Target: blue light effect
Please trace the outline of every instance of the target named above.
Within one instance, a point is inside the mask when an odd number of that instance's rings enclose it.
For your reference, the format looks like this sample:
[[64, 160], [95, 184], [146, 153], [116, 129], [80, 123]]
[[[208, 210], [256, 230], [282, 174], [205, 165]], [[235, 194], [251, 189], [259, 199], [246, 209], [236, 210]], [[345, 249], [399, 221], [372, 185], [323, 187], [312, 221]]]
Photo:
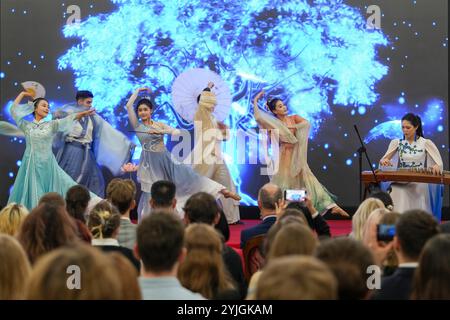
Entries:
[[5, 78], [5, 73], [4, 72], [0, 72], [0, 77], [1, 79]]
[[16, 163], [17, 166], [20, 167], [22, 163], [21, 159], [20, 161], [19, 159]]
[[362, 106], [361, 105], [358, 109], [358, 113], [362, 115], [366, 113], [366, 107]]
[[400, 97], [398, 100], [398, 103], [403, 104], [405, 103], [405, 98], [404, 97]]
[[379, 124], [370, 130], [366, 137], [364, 138], [364, 142], [367, 143], [382, 138], [391, 139], [389, 140], [400, 138], [402, 137], [401, 124], [401, 118], [407, 113], [412, 111], [413, 112], [421, 117], [424, 129], [424, 134], [428, 136], [432, 135], [435, 131], [440, 129], [444, 130], [444, 125], [442, 115], [445, 111], [445, 105], [444, 101], [437, 99], [431, 99], [422, 105], [422, 113], [410, 109], [417, 109], [420, 104], [414, 104], [414, 107], [410, 107], [404, 104], [402, 105], [386, 105], [382, 107], [388, 118], [393, 119]]
[[14, 176], [13, 172], [9, 172], [9, 174], [8, 174], [10, 178], [13, 178]]
[[[228, 121], [233, 129], [249, 129], [254, 127], [254, 120], [248, 114], [251, 109], [251, 101], [256, 92], [264, 88], [268, 95], [282, 96], [290, 111], [308, 119], [312, 125], [312, 138], [319, 129], [323, 119], [334, 117], [331, 104], [361, 110], [371, 109], [378, 97], [374, 85], [387, 74], [389, 68], [377, 60], [377, 49], [388, 45], [387, 37], [379, 30], [366, 30], [366, 12], [345, 4], [340, 0], [318, 0], [314, 2], [303, 0], [271, 1], [267, 0], [211, 2], [195, 0], [184, 0], [163, 2], [151, 0], [110, 0], [117, 6], [114, 12], [85, 18], [80, 26], [64, 26], [63, 33], [66, 38], [77, 38], [78, 42], [58, 59], [59, 70], [72, 69], [74, 76], [76, 89], [90, 89], [100, 103], [95, 108], [114, 125], [124, 124], [123, 106], [131, 91], [140, 86], [150, 86], [157, 93], [154, 120], [162, 120], [171, 126], [192, 129], [192, 125], [181, 122], [173, 111], [170, 91], [174, 80], [184, 70], [195, 67], [206, 67], [218, 72], [233, 90], [233, 103], [243, 106], [244, 112], [232, 108]], [[240, 192], [240, 179], [238, 167], [231, 162], [228, 167]], [[233, 160], [237, 155], [229, 152], [226, 156]], [[224, 149], [233, 150], [225, 145]], [[230, 140], [226, 144], [236, 143]]]
[[347, 159], [346, 161], [346, 165], [349, 166], [353, 165], [352, 164], [352, 160], [351, 159]]
[[437, 127], [437, 131], [439, 132], [443, 132], [444, 129], [442, 125], [440, 125]]
[[325, 149], [328, 149], [329, 148], [329, 144], [327, 142], [324, 146]]

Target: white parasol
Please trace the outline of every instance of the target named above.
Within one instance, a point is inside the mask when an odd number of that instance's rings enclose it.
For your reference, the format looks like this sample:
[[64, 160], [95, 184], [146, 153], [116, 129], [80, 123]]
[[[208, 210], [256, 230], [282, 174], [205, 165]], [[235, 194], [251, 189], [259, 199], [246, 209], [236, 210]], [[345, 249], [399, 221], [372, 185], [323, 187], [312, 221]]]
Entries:
[[208, 69], [194, 68], [184, 72], [177, 77], [172, 87], [172, 97], [174, 108], [181, 117], [190, 122], [193, 122], [194, 116], [198, 105], [197, 100], [198, 95], [206, 88], [209, 82], [213, 82], [214, 84], [212, 91], [216, 96], [217, 100], [217, 104], [214, 110], [213, 114], [218, 121], [223, 121], [229, 116], [232, 99], [230, 89], [227, 83], [216, 73]]
[[21, 84], [25, 90], [33, 95], [33, 99], [42, 98], [44, 98], [46, 93], [45, 89], [43, 85], [35, 81], [26, 81]]

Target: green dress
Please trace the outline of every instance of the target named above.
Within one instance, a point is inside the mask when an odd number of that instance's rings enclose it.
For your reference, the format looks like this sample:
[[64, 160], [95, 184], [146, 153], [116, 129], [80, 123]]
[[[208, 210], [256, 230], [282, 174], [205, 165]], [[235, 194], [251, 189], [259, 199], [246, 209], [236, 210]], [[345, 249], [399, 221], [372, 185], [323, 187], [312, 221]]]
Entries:
[[11, 114], [19, 129], [23, 132], [26, 142], [26, 149], [12, 191], [7, 203], [19, 203], [25, 206], [30, 210], [37, 206], [39, 199], [45, 194], [49, 192], [55, 192], [60, 194], [64, 197], [68, 189], [77, 184], [73, 179], [60, 168], [52, 151], [52, 144], [54, 136], [59, 132], [66, 132], [70, 130], [76, 117], [76, 113], [63, 119], [47, 121], [28, 121], [23, 118], [33, 112], [33, 107], [29, 105], [13, 105], [11, 108]]

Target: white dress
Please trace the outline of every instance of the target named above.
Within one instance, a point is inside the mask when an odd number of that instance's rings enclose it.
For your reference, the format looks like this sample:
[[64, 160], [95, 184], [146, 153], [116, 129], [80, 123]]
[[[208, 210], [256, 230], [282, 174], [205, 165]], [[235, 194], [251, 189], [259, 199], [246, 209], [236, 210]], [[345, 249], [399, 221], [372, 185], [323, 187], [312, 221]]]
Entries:
[[[386, 153], [382, 159], [390, 159], [394, 166], [397, 165], [397, 169], [430, 168], [438, 163], [442, 171], [443, 165], [442, 159], [437, 148], [434, 143], [430, 140], [420, 137], [411, 144], [406, 139], [398, 139], [392, 140]], [[407, 210], [414, 209], [423, 209], [430, 213], [437, 210], [435, 205], [439, 194], [434, 194], [435, 190], [439, 185], [431, 185], [424, 183], [391, 183], [392, 190], [391, 195], [394, 205], [395, 211], [402, 213]], [[438, 213], [434, 212], [435, 216]]]

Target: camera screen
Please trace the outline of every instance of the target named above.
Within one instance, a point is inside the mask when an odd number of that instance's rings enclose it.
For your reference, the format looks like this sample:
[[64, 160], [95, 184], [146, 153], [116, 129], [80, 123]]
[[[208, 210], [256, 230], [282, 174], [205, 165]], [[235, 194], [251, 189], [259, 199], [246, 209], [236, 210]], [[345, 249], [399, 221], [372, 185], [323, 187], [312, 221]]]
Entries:
[[387, 225], [381, 224], [377, 226], [377, 237], [379, 241], [388, 241], [392, 240], [395, 235], [395, 225]]
[[303, 201], [306, 195], [306, 190], [286, 190], [285, 193], [285, 199], [288, 201], [294, 201], [299, 202]]

